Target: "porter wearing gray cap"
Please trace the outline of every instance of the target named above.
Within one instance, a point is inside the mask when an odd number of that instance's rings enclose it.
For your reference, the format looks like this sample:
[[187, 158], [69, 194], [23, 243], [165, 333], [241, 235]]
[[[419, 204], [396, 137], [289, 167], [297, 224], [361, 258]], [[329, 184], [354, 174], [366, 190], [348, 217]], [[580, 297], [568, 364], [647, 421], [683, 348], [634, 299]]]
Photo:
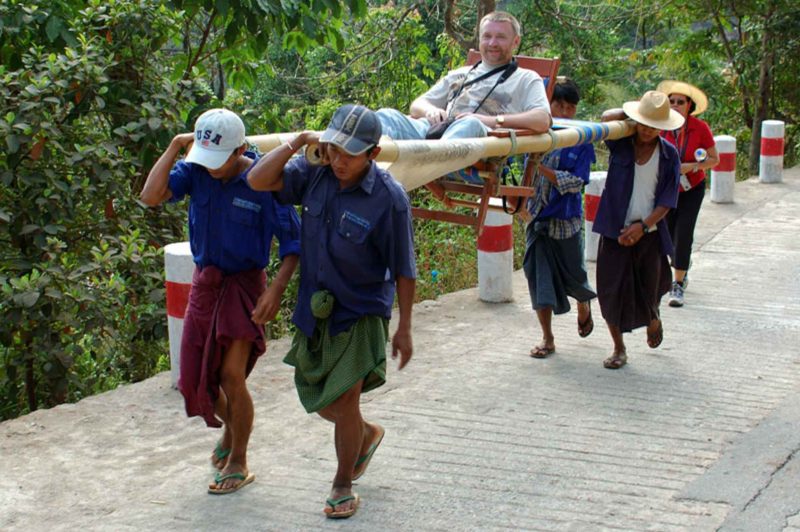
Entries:
[[364, 106], [348, 104], [339, 108], [334, 115], [328, 127], [320, 138], [320, 142], [333, 144], [339, 147], [351, 155], [358, 155], [379, 143], [382, 130], [381, 125], [375, 113]]

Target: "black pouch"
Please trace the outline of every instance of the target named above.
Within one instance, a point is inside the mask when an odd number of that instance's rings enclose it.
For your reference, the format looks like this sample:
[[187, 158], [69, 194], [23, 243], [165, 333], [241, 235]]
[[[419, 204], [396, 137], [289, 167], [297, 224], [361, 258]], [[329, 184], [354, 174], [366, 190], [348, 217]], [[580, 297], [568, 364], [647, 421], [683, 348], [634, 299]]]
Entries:
[[433, 140], [440, 139], [449, 126], [455, 121], [455, 118], [448, 118], [443, 121], [436, 124], [431, 125], [426, 133], [426, 140]]

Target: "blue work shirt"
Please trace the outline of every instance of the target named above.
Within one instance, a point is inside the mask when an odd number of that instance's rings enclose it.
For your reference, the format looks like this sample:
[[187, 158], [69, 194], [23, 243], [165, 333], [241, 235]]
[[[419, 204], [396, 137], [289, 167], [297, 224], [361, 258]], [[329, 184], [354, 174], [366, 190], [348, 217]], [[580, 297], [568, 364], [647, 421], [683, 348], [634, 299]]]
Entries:
[[[246, 180], [252, 165], [244, 172], [224, 183], [221, 179], [214, 179], [203, 166], [181, 160], [176, 163], [170, 173], [168, 186], [173, 195], [170, 201], [179, 201], [186, 195], [190, 195], [189, 214], [189, 230], [191, 249], [195, 264], [201, 267], [212, 265], [220, 268], [226, 275], [254, 269], [264, 269], [268, 264], [273, 236], [279, 240], [279, 254], [282, 260], [287, 254], [300, 254], [300, 235], [299, 218], [293, 207], [278, 204], [271, 193], [252, 190]], [[245, 156], [253, 160], [253, 165], [259, 158], [254, 152], [245, 152]]]
[[281, 203], [302, 205], [302, 242], [300, 259], [301, 273], [297, 306], [292, 320], [307, 337], [313, 336], [316, 320], [311, 311], [310, 302], [313, 293], [324, 288], [334, 294], [335, 304], [329, 322], [332, 336], [349, 329], [360, 317], [372, 315], [390, 318], [397, 277], [417, 278], [409, 200], [401, 185], [372, 161], [368, 172], [359, 183], [345, 189], [340, 189], [339, 181], [329, 166], [313, 166], [302, 156], [289, 161], [283, 171], [283, 188], [275, 193]]
[[[633, 136], [613, 141], [605, 141], [610, 150], [609, 167], [604, 188], [592, 230], [606, 237], [617, 239], [625, 225], [625, 219], [633, 190], [633, 185], [635, 170], [635, 157]], [[659, 205], [673, 209], [677, 204], [680, 174], [680, 160], [676, 147], [661, 137], [658, 137], [660, 144], [657, 179], [653, 209]], [[665, 216], [657, 224], [662, 255], [673, 255], [673, 246]]]
[[[558, 163], [553, 170], [557, 172], [565, 172], [579, 178], [583, 183], [582, 187], [589, 183], [591, 166], [596, 160], [593, 146], [588, 143], [559, 149], [544, 156], [542, 163], [546, 166], [550, 166], [549, 162], [552, 157], [557, 156]], [[547, 205], [542, 209], [538, 216], [542, 219], [554, 218], [564, 220], [582, 217], [582, 199], [580, 191], [563, 193], [555, 186], [551, 186]]]

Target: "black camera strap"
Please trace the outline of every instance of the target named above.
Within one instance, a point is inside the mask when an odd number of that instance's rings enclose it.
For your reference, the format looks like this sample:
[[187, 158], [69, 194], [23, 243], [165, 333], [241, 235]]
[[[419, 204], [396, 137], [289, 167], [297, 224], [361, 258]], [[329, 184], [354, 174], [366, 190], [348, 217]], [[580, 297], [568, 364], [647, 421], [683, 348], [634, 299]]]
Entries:
[[476, 113], [498, 85], [504, 82], [517, 70], [518, 66], [516, 60], [512, 58], [511, 62], [505, 65], [498, 67], [471, 80], [467, 81], [468, 75], [480, 65], [483, 61], [478, 61], [467, 74], [464, 80], [456, 93], [448, 100], [448, 104], [456, 100], [461, 94], [464, 89], [478, 82], [502, 72], [495, 83], [472, 112]]

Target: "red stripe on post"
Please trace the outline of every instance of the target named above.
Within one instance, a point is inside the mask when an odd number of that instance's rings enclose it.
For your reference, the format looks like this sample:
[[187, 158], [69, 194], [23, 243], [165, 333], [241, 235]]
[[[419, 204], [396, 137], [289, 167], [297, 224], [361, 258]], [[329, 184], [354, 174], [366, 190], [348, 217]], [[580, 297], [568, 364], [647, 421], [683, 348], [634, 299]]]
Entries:
[[501, 252], [513, 249], [513, 236], [512, 225], [490, 226], [485, 225], [477, 241], [477, 247], [479, 251], [490, 252]]
[[166, 303], [168, 316], [183, 319], [188, 303], [191, 284], [180, 283], [165, 281], [166, 293]]
[[762, 137], [761, 142], [761, 155], [766, 156], [784, 156], [784, 138], [768, 138]]
[[584, 195], [585, 205], [585, 219], [592, 222], [595, 220], [596, 216], [599, 206], [601, 197], [593, 195], [586, 194]]
[[720, 161], [718, 165], [712, 170], [722, 172], [735, 171], [736, 165], [736, 153], [719, 153], [719, 157]]

